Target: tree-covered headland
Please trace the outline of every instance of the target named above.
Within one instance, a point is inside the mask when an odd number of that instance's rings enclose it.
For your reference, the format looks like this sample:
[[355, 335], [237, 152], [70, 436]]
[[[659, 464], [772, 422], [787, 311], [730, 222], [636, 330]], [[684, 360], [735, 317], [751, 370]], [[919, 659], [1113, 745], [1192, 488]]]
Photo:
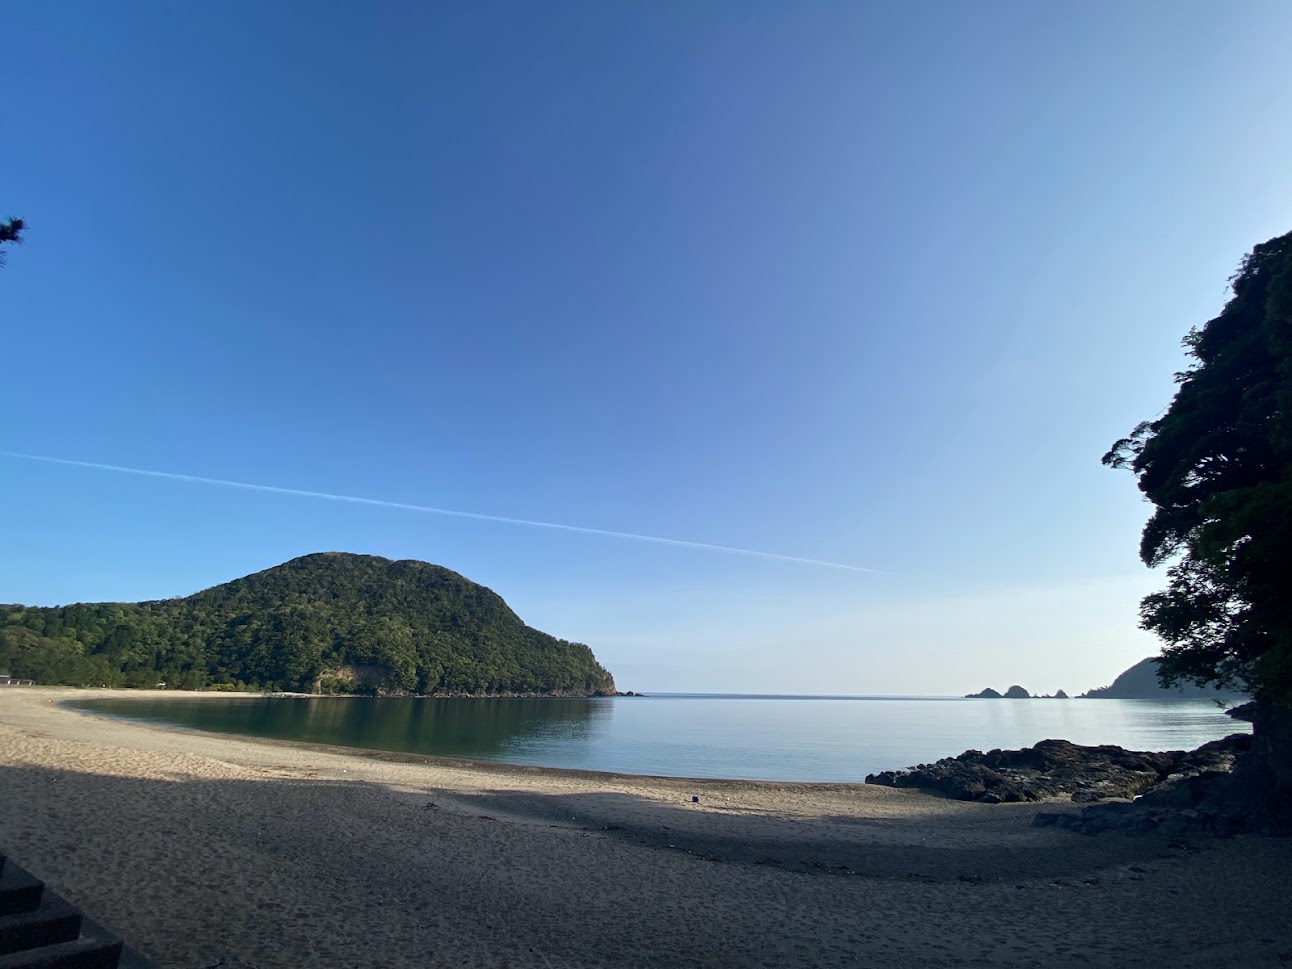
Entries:
[[589, 695], [615, 692], [613, 678], [596, 660], [589, 647], [556, 638], [525, 625], [497, 594], [447, 569], [424, 562], [321, 552], [182, 598], [135, 603], [101, 603], [46, 607], [0, 605], [0, 669], [47, 684], [154, 687], [159, 683], [186, 689], [243, 687], [299, 691]]

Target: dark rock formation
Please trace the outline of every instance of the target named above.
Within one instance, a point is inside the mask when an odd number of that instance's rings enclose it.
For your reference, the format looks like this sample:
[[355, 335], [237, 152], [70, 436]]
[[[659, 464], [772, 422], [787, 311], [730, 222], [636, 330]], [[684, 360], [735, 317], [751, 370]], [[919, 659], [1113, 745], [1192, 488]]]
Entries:
[[1058, 690], [1053, 696], [1036, 694], [1030, 694], [1024, 687], [1017, 685], [1013, 685], [1003, 694], [990, 687], [974, 694], [969, 694], [964, 698], [985, 698], [998, 699], [1002, 698], [1015, 699], [1069, 699], [1068, 695], [1062, 690]]
[[[1178, 770], [1133, 803], [1096, 804], [1075, 815], [1038, 814], [1033, 823], [1038, 826], [1052, 825], [1087, 834], [1112, 830], [1147, 831], [1176, 834], [1188, 831], [1226, 835], [1241, 833], [1292, 834], [1292, 710], [1263, 704], [1249, 711], [1256, 732], [1205, 745], [1188, 755]], [[1226, 749], [1225, 744], [1239, 738], [1246, 740], [1246, 751]]]
[[1228, 716], [1234, 719], [1249, 722], [1253, 722], [1255, 718], [1257, 705], [1255, 701], [1249, 701], [1249, 702], [1236, 706], [1225, 711]]
[[[1061, 740], [1046, 740], [1022, 750], [966, 751], [961, 755], [918, 766], [909, 771], [888, 771], [867, 776], [866, 783], [932, 790], [958, 799], [994, 803], [1028, 801], [1066, 797], [1083, 803], [1108, 798], [1134, 798], [1157, 787], [1185, 789], [1193, 777], [1230, 771], [1236, 756], [1251, 747], [1252, 737], [1239, 734], [1203, 746], [1196, 751], [1138, 752], [1115, 746], [1086, 747]], [[1174, 796], [1182, 798], [1193, 795], [1183, 793]]]

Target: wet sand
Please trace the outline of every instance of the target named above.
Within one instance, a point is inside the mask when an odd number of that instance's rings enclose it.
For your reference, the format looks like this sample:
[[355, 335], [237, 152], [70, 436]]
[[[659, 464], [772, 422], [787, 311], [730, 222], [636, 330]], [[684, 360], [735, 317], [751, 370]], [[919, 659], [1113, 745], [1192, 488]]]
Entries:
[[850, 966], [1066, 966], [1276, 967], [1292, 964], [1291, 839], [1083, 835], [1029, 826], [1037, 805], [970, 805], [915, 792], [857, 785], [684, 780], [546, 770], [383, 755], [166, 729], [92, 717], [61, 706], [63, 699], [114, 692], [0, 688], [0, 848], [166, 969], [317, 967]]

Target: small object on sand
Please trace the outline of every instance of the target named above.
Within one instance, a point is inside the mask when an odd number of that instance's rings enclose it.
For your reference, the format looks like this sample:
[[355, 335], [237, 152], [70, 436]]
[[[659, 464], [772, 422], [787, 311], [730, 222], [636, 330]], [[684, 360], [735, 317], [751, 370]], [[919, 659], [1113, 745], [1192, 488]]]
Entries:
[[700, 797], [698, 796], [692, 796], [691, 800], [693, 804], [694, 803], [699, 803], [700, 801]]

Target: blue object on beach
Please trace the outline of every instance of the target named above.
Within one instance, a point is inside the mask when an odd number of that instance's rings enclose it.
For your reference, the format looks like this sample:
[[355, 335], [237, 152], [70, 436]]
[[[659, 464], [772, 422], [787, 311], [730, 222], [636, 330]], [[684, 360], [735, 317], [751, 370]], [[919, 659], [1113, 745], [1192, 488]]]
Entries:
[[699, 796], [692, 796], [691, 801], [692, 799], [692, 803], [698, 803], [701, 801], [700, 800]]

